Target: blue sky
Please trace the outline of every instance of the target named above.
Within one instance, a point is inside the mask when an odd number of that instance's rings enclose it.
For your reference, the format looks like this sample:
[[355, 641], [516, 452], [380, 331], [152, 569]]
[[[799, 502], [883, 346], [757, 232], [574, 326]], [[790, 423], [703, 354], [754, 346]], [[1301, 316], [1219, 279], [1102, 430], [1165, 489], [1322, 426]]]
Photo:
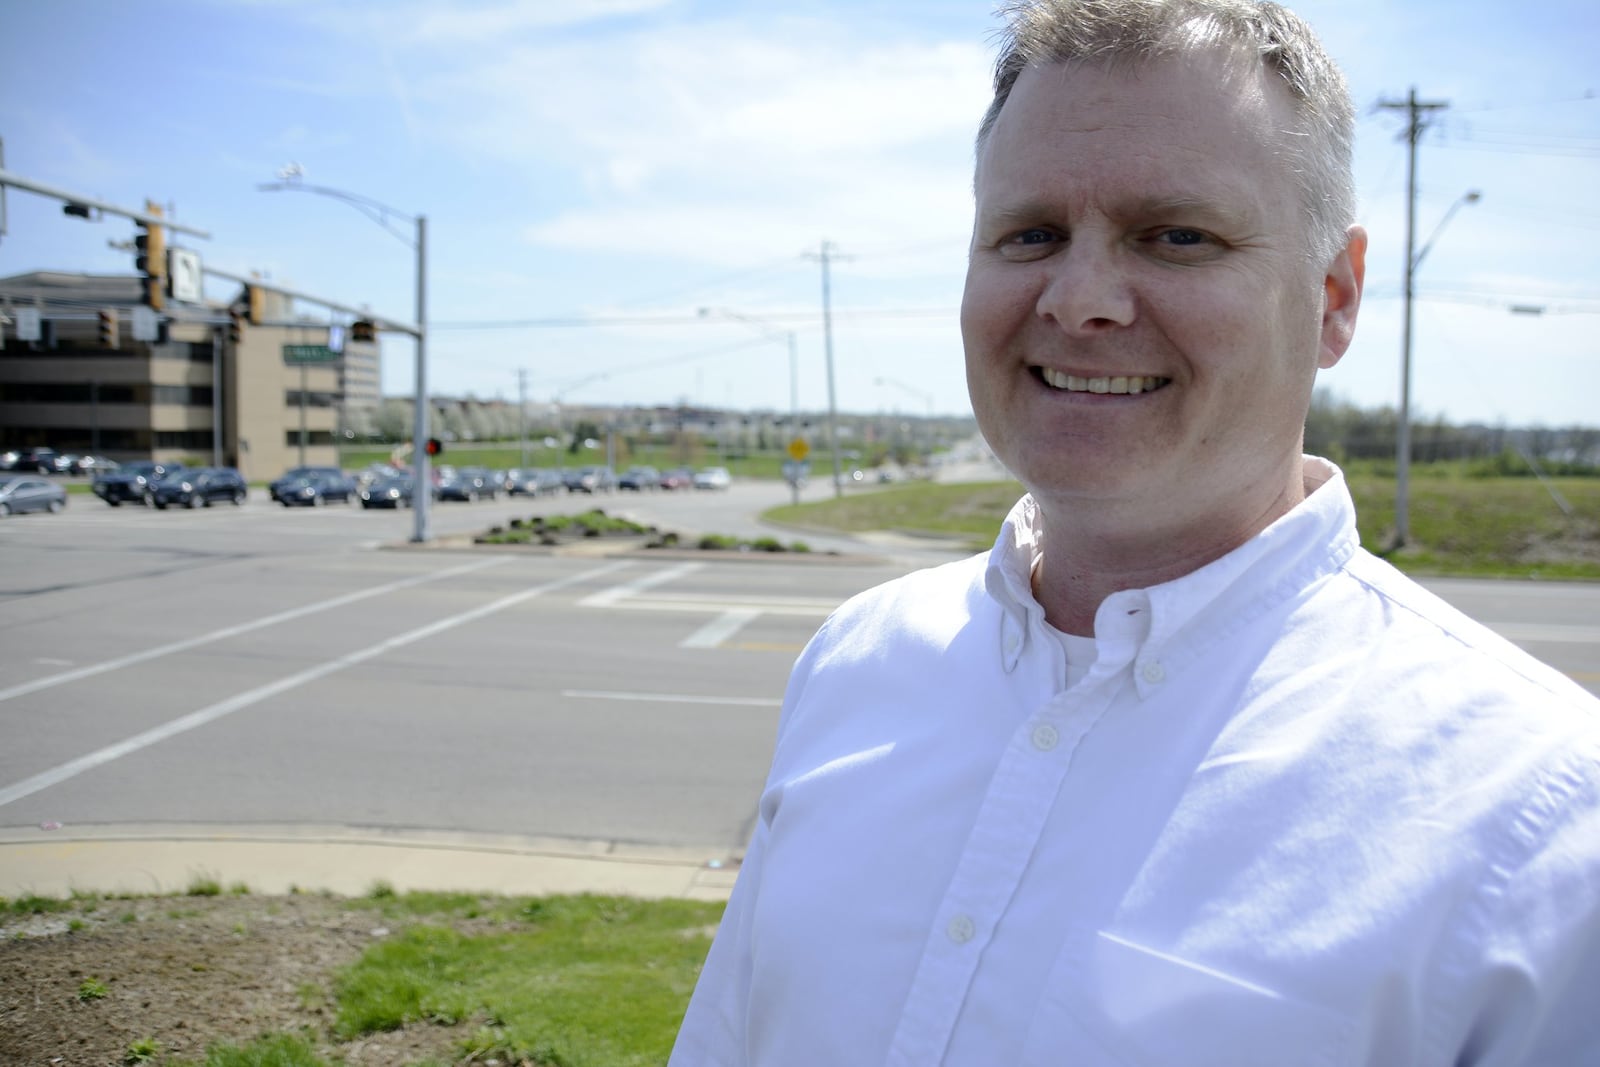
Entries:
[[[841, 410], [967, 412], [957, 315], [970, 217], [971, 135], [987, 100], [995, 21], [985, 0], [773, 0], [550, 0], [465, 4], [426, 2], [7, 0], [0, 42], [0, 132], [8, 171], [129, 207], [151, 196], [214, 237], [190, 242], [209, 264], [410, 320], [414, 297], [412, 251], [345, 204], [319, 196], [256, 191], [294, 160], [308, 182], [352, 191], [430, 219], [430, 386], [436, 392], [516, 399], [521, 369], [532, 400], [700, 404], [785, 410], [790, 402], [787, 348], [755, 327], [697, 312], [720, 308], [797, 333], [802, 409], [826, 406], [819, 247], [825, 238], [845, 257], [832, 266], [835, 362]], [[1398, 402], [1406, 162], [1398, 117], [1374, 106], [1408, 91], [1451, 103], [1420, 151], [1419, 242], [1469, 188], [1483, 198], [1452, 217], [1418, 274], [1413, 402], [1417, 415], [1520, 425], [1600, 425], [1600, 69], [1594, 61], [1600, 10], [1586, 0], [1527, 4], [1317, 0], [1297, 5], [1347, 71], [1357, 104], [1360, 219], [1372, 231], [1367, 294], [1354, 349], [1321, 383], [1364, 407]], [[131, 257], [106, 246], [135, 232], [127, 220], [71, 220], [52, 201], [12, 189], [0, 275], [42, 269], [131, 272]], [[410, 393], [412, 344], [400, 336], [384, 340], [384, 391]], [[600, 321], [583, 327], [468, 328], [463, 325], [546, 319]], [[1511, 314], [1511, 305], [1544, 306], [1540, 316]]]

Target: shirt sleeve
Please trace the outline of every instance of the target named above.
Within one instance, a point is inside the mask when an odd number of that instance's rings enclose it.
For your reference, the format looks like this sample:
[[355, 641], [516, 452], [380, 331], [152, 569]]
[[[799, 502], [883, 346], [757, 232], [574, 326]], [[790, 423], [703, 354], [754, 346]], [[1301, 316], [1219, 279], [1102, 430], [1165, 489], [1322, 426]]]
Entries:
[[754, 899], [758, 893], [767, 834], [765, 822], [759, 820], [717, 933], [697, 983], [667, 1067], [745, 1067], [749, 1063], [748, 1020], [752, 967], [750, 935]]
[[1483, 901], [1480, 963], [1461, 1000], [1474, 1007], [1457, 1063], [1465, 1067], [1558, 1067], [1562, 1065], [1600, 1063], [1600, 1017], [1595, 993], [1600, 987], [1600, 744], [1569, 752], [1560, 770], [1546, 778], [1533, 804], [1518, 818], [1518, 830], [1533, 847], [1525, 863], [1504, 872], [1505, 880]]

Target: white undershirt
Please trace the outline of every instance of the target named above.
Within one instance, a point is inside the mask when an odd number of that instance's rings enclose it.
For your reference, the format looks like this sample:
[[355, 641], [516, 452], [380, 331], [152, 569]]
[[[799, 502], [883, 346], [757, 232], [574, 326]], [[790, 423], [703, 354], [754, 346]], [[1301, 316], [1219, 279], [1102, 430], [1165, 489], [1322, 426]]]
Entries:
[[1097, 645], [1094, 638], [1068, 634], [1047, 623], [1046, 628], [1061, 644], [1066, 657], [1066, 688], [1070, 689], [1085, 677], [1097, 658]]

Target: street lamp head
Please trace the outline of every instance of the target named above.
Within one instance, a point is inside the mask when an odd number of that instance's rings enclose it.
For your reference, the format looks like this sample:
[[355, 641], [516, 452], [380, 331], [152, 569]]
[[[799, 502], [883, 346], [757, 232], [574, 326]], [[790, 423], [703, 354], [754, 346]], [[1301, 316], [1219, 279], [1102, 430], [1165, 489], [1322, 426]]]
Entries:
[[1465, 202], [1469, 204], [1475, 204], [1481, 199], [1482, 195], [1480, 191], [1476, 190], [1469, 190], [1464, 195]]

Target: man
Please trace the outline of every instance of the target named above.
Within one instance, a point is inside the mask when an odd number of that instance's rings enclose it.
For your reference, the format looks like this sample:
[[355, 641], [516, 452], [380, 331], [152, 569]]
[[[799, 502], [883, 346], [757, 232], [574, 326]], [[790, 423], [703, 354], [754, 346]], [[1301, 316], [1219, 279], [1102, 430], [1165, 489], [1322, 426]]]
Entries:
[[1016, 6], [978, 146], [975, 222], [962, 318], [970, 393], [984, 435], [1027, 489], [988, 556], [911, 575], [853, 599], [831, 617], [795, 665], [747, 859], [679, 1037], [673, 1064], [830, 1065], [1471, 1065], [1600, 1063], [1600, 702], [1361, 551], [1342, 473], [1300, 451], [1315, 372], [1339, 361], [1355, 329], [1367, 240], [1353, 220], [1349, 91], [1307, 27], [1279, 6], [1245, 0], [1037, 0]]

